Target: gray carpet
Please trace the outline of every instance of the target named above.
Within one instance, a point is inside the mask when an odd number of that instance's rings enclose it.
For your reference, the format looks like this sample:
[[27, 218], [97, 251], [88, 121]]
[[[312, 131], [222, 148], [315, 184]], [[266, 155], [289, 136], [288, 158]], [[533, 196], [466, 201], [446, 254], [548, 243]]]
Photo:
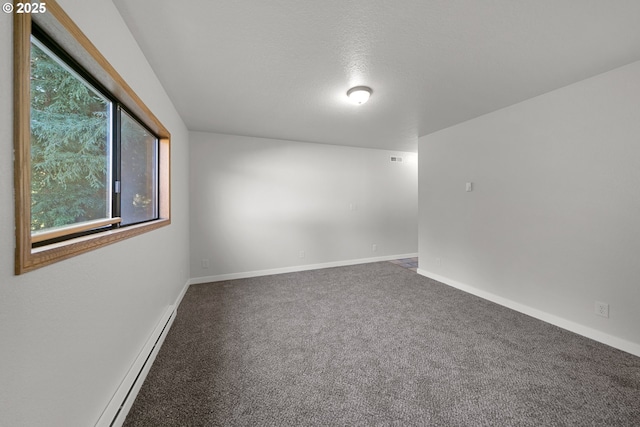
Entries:
[[191, 286], [179, 308], [177, 318], [125, 422], [125, 426], [344, 426], [428, 425], [433, 426], [640, 426], [640, 358], [625, 353], [425, 278], [399, 266], [384, 262]]

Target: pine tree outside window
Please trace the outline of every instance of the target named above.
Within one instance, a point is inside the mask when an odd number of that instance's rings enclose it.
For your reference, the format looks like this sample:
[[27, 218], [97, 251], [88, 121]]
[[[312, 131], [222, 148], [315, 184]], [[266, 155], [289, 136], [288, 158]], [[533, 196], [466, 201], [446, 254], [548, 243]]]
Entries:
[[32, 240], [37, 242], [44, 241], [56, 231], [63, 231], [73, 225], [112, 218], [111, 168], [112, 160], [112, 102], [101, 94], [36, 38], [32, 36], [31, 45], [31, 222]]
[[83, 70], [62, 58], [66, 54], [34, 26], [31, 43], [31, 239], [35, 247], [66, 240], [83, 234], [158, 219], [157, 159], [158, 138], [122, 107], [115, 98], [88, 81], [91, 77]]

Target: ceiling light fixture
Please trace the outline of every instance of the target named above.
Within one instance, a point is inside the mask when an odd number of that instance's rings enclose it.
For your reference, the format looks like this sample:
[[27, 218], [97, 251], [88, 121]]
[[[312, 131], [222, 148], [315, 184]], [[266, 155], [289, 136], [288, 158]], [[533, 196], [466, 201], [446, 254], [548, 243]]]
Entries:
[[357, 105], [361, 105], [367, 102], [372, 93], [372, 89], [368, 87], [364, 86], [358, 86], [352, 88], [347, 91], [347, 95], [352, 103]]

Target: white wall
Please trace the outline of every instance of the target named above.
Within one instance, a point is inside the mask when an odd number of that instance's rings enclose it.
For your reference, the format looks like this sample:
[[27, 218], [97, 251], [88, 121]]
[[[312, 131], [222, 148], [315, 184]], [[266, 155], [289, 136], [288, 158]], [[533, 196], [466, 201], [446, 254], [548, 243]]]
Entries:
[[[191, 274], [193, 278], [233, 274], [417, 252], [417, 165], [415, 153], [402, 153], [379, 150], [206, 133], [190, 132], [191, 158]], [[400, 154], [405, 159], [402, 164], [390, 163], [390, 156]], [[201, 259], [210, 259], [210, 268], [202, 268]], [[298, 257], [301, 250], [305, 252], [305, 258]], [[372, 244], [377, 244], [377, 252], [372, 251]]]
[[[640, 349], [640, 149], [640, 61], [421, 138], [419, 142], [419, 184], [420, 212], [419, 253], [421, 270], [532, 308], [586, 328], [618, 339], [629, 352]], [[610, 303], [610, 318], [597, 317], [594, 313], [595, 300]], [[474, 192], [465, 193], [465, 182], [474, 182]]]
[[14, 221], [12, 143], [12, 30], [11, 15], [0, 13], [0, 162], [0, 304], [0, 426], [85, 426], [94, 425], [167, 307], [174, 303], [188, 279], [188, 132], [112, 3], [99, 0], [59, 0], [62, 6], [168, 129], [172, 135], [172, 225], [20, 276], [13, 276], [14, 252]]

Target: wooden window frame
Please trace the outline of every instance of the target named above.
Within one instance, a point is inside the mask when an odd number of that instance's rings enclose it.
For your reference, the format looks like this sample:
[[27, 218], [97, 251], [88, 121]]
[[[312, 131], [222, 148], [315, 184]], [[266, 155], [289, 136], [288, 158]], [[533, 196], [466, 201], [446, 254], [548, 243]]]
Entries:
[[[71, 19], [54, 0], [47, 0], [45, 14], [14, 14], [14, 174], [15, 196], [15, 274], [17, 275], [132, 237], [166, 226], [171, 223], [170, 167], [171, 139], [169, 132]], [[157, 135], [159, 142], [158, 182], [159, 186], [159, 219], [139, 224], [104, 231], [40, 247], [34, 249], [31, 234], [31, 176], [30, 123], [30, 56], [32, 19], [42, 28], [86, 70]]]

